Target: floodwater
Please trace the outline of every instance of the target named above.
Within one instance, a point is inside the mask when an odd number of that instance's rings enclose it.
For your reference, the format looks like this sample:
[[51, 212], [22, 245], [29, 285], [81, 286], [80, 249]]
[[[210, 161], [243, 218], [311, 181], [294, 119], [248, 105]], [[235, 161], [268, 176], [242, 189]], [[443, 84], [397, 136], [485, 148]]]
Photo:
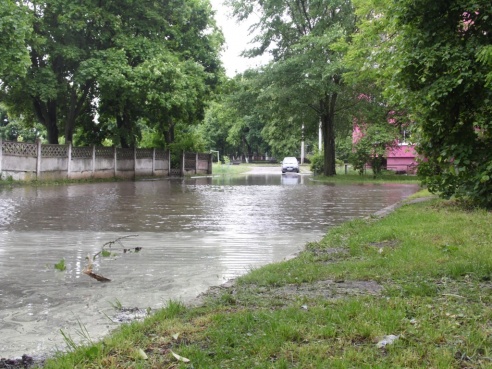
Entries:
[[[243, 175], [234, 179], [217, 178], [81, 184], [36, 187], [0, 188], [0, 357], [14, 358], [24, 354], [40, 356], [67, 349], [63, 334], [80, 344], [88, 339], [97, 340], [118, 326], [116, 306], [145, 310], [163, 307], [171, 300], [188, 302], [208, 288], [248, 272], [252, 268], [278, 261], [302, 249], [306, 242], [319, 239], [331, 227], [349, 219], [366, 216], [399, 201], [417, 190], [416, 185], [339, 185], [317, 184], [304, 175], [276, 174]], [[106, 283], [99, 282], [82, 273], [88, 262], [87, 255], [94, 257], [107, 242], [120, 240], [104, 247], [112, 256], [96, 256], [92, 271], [112, 280]], [[63, 259], [67, 270], [59, 271], [53, 266]]]

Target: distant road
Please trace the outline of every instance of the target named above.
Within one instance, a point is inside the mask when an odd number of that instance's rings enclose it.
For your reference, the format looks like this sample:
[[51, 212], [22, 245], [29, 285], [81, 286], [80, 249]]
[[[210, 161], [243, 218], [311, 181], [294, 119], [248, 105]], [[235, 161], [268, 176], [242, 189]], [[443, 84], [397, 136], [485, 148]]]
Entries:
[[[273, 165], [265, 166], [254, 166], [250, 168], [252, 169], [244, 174], [252, 174], [259, 175], [263, 174], [267, 175], [276, 174], [282, 175], [280, 163], [278, 166], [271, 166]], [[301, 166], [300, 169], [300, 174], [306, 175], [307, 174], [312, 174], [312, 172], [310, 171], [308, 166]], [[243, 165], [249, 165], [247, 164], [240, 164]]]

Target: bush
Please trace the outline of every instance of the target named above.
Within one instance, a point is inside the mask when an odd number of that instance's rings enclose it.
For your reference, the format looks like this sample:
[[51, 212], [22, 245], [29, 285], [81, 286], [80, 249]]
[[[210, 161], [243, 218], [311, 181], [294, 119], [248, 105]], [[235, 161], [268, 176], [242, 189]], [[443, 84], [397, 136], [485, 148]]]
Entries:
[[311, 163], [310, 166], [311, 171], [316, 175], [321, 174], [323, 173], [324, 163], [324, 159], [323, 152], [321, 151], [319, 152], [318, 152], [312, 156], [309, 159]]

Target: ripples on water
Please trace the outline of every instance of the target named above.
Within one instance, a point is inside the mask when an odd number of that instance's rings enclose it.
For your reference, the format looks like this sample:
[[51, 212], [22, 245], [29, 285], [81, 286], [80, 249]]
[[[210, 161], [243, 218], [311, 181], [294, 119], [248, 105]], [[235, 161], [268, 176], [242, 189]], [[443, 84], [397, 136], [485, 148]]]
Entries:
[[[114, 327], [107, 317], [114, 313], [110, 302], [120, 301], [125, 307], [155, 308], [163, 306], [171, 299], [188, 301], [208, 287], [247, 272], [250, 268], [280, 260], [287, 255], [301, 249], [306, 242], [320, 238], [329, 227], [355, 217], [367, 215], [398, 201], [416, 190], [416, 186], [394, 185], [337, 186], [314, 185], [304, 176], [247, 176], [229, 181], [205, 179], [180, 181], [170, 180], [84, 184], [50, 187], [0, 189], [0, 320], [1, 324], [0, 357], [10, 357], [27, 353], [42, 353], [64, 345], [59, 329], [73, 335], [80, 321], [95, 339]], [[104, 243], [131, 234], [139, 234], [114, 246], [116, 256], [96, 259], [95, 271], [111, 279], [110, 283], [100, 283], [82, 274], [87, 254], [94, 255]], [[68, 269], [64, 272], [55, 271], [53, 265], [63, 258]], [[140, 253], [123, 254], [121, 248], [144, 247]]]

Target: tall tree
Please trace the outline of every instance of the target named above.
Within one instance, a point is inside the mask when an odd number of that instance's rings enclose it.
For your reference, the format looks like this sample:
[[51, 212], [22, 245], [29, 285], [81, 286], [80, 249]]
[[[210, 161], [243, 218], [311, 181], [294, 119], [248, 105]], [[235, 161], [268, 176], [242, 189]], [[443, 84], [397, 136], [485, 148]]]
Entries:
[[419, 165], [419, 173], [431, 191], [448, 198], [452, 196], [465, 197], [485, 206], [492, 206], [492, 89], [490, 83], [491, 70], [490, 47], [492, 43], [492, 3], [487, 0], [415, 0], [387, 1], [357, 0], [364, 12], [361, 40], [365, 40], [365, 44], [373, 46], [373, 51], [369, 53], [365, 50], [367, 70], [371, 70], [384, 88], [388, 99], [406, 109], [415, 125], [414, 136], [418, 151], [424, 159]]
[[263, 155], [268, 152], [270, 148], [265, 139], [263, 133], [266, 121], [258, 102], [261, 88], [259, 82], [260, 72], [253, 70], [247, 70], [229, 83], [231, 87], [228, 94], [224, 98], [224, 104], [230, 112], [229, 117], [231, 121], [231, 125], [228, 136], [228, 142], [236, 148], [234, 154], [250, 158], [255, 154], [259, 155]]
[[285, 1], [273, 0], [229, 0], [239, 21], [245, 19], [254, 14], [260, 18], [252, 28], [259, 31], [259, 35], [253, 39], [261, 45], [246, 52], [247, 57], [269, 53], [273, 56], [272, 70], [267, 72], [278, 77], [270, 84], [269, 91], [271, 96], [276, 95], [280, 99], [290, 94], [291, 101], [297, 100], [302, 111], [313, 110], [321, 123], [324, 148], [324, 175], [335, 175], [335, 129], [336, 113], [342, 88], [342, 74], [345, 68], [342, 62], [343, 52], [336, 47], [340, 41], [350, 36], [354, 28], [355, 19], [351, 2], [347, 0], [289, 0]]
[[[66, 0], [46, 0], [41, 2], [28, 1], [15, 5], [32, 16], [34, 33], [28, 44], [31, 62], [26, 78], [6, 79], [7, 102], [18, 110], [33, 115], [47, 128], [48, 142], [57, 143], [59, 135], [64, 135], [66, 140], [71, 140], [77, 123], [87, 125], [87, 116], [100, 115], [101, 119], [115, 122], [120, 143], [124, 146], [135, 146], [137, 131], [136, 123], [139, 118], [159, 119], [163, 114], [151, 116], [145, 108], [149, 98], [171, 81], [156, 78], [149, 86], [149, 75], [142, 72], [142, 66], [156, 65], [164, 59], [180, 74], [182, 69], [194, 76], [194, 84], [199, 83], [202, 94], [198, 97], [195, 88], [189, 100], [202, 101], [213, 88], [220, 73], [219, 50], [222, 39], [215, 26], [210, 4], [201, 0], [172, 1], [155, 0], [101, 2], [97, 0], [85, 0], [77, 2]], [[180, 112], [187, 111], [177, 119], [187, 119], [192, 114], [181, 105]], [[198, 115], [203, 114], [203, 106], [196, 103], [192, 107]], [[179, 87], [183, 89], [190, 87], [188, 82]]]

